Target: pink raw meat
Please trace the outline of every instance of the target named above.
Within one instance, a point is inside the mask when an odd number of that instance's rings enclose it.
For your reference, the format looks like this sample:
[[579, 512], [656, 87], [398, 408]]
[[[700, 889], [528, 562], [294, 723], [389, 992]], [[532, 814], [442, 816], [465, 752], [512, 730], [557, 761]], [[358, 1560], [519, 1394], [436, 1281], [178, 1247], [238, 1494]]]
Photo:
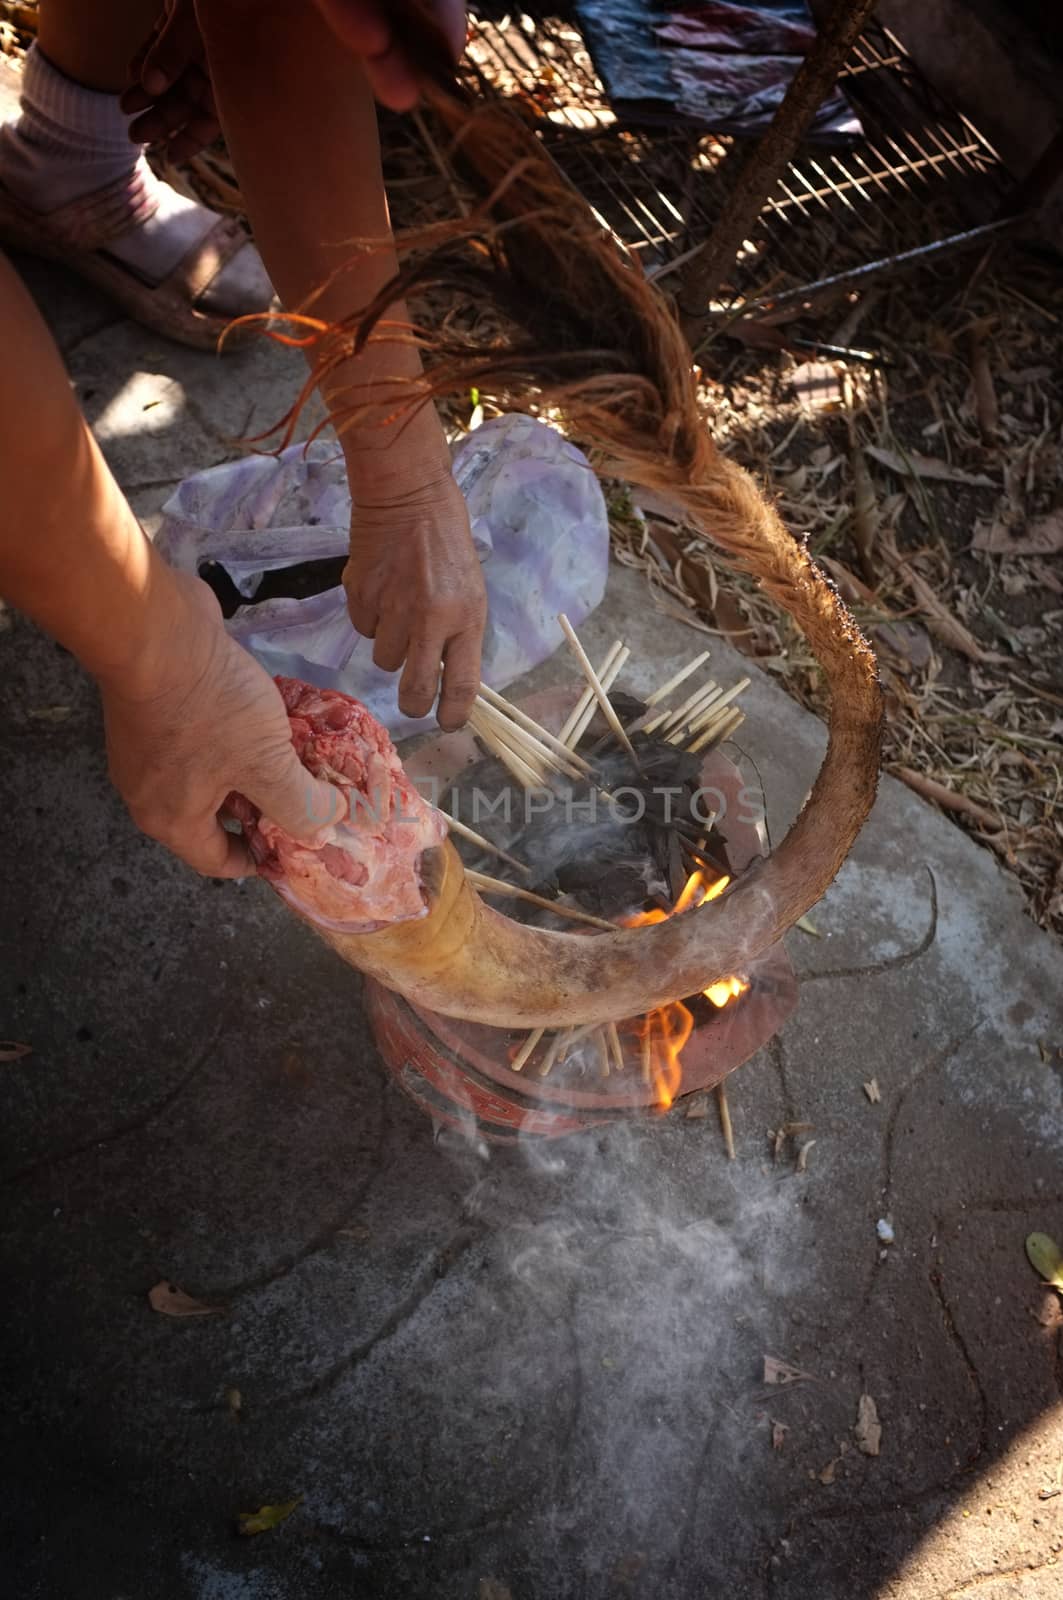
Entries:
[[313, 848], [294, 839], [241, 795], [229, 795], [227, 809], [241, 822], [259, 871], [286, 898], [315, 921], [339, 931], [364, 932], [425, 914], [419, 867], [423, 850], [441, 843], [448, 831], [445, 819], [410, 785], [388, 734], [361, 702], [336, 690], [319, 689], [297, 679], [278, 677], [276, 681], [288, 711], [294, 748], [307, 770], [346, 794], [348, 818], [330, 827], [322, 844]]

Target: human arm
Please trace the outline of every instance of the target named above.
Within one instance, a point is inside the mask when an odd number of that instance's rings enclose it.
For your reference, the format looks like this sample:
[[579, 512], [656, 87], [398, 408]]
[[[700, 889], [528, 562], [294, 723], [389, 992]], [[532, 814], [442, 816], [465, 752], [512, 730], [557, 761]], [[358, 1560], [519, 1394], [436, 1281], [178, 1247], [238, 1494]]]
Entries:
[[172, 572], [154, 551], [115, 482], [72, 396], [58, 353], [24, 287], [6, 260], [0, 258], [0, 319], [5, 329], [5, 358], [0, 371], [0, 593], [68, 648], [99, 684], [104, 708], [111, 775], [138, 825], [200, 871], [221, 877], [255, 871], [243, 842], [221, 828], [217, 814], [230, 790], [243, 792], [266, 814], [303, 839], [312, 838], [337, 809], [335, 792], [306, 773], [293, 752], [284, 704], [268, 676], [224, 631], [216, 602], [201, 580]]
[[[292, 0], [199, 0], [198, 10], [217, 106], [261, 254], [284, 303], [294, 310], [313, 296], [312, 314], [335, 323], [366, 305], [396, 273], [372, 94], [360, 61], [341, 46], [316, 8]], [[451, 476], [447, 444], [432, 404], [411, 412], [407, 402], [423, 369], [412, 342], [371, 342], [361, 354], [330, 374], [322, 387], [326, 403], [335, 415], [355, 396], [373, 395], [375, 417], [340, 431], [352, 497], [351, 555], [344, 578], [352, 620], [361, 633], [375, 638], [374, 660], [387, 671], [404, 665], [398, 704], [407, 715], [422, 716], [431, 710], [444, 666], [437, 718], [447, 728], [462, 724], [478, 687], [486, 598], [463, 502]], [[397, 302], [388, 320], [408, 322], [406, 307]], [[393, 409], [405, 413], [384, 424], [378, 419]]]
[[[261, 254], [286, 307], [300, 307], [312, 296], [313, 315], [335, 323], [371, 301], [396, 272], [372, 96], [360, 62], [340, 46], [317, 10], [293, 0], [199, 0], [199, 17], [218, 109]], [[376, 416], [340, 432], [352, 495], [351, 559], [343, 578], [354, 627], [375, 639], [375, 662], [386, 671], [404, 666], [398, 702], [406, 714], [421, 717], [432, 709], [443, 663], [439, 725], [450, 729], [463, 723], [479, 685], [485, 594], [464, 504], [451, 476], [448, 446], [431, 402], [412, 412], [407, 403], [422, 370], [417, 349], [410, 341], [373, 342], [328, 378], [324, 399], [334, 415], [355, 397], [372, 394]], [[406, 307], [395, 303], [388, 320], [409, 322]], [[378, 419], [393, 410], [404, 413], [385, 424]]]

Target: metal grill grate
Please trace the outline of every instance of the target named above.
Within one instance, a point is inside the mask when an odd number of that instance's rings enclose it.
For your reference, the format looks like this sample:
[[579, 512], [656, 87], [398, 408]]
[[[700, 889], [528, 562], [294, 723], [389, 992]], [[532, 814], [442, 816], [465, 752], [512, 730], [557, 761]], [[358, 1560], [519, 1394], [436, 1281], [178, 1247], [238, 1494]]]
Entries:
[[[1013, 185], [995, 150], [969, 120], [951, 109], [927, 84], [898, 40], [876, 24], [858, 41], [840, 81], [864, 124], [864, 137], [852, 145], [805, 147], [767, 202], [755, 233], [738, 259], [726, 299], [745, 299], [785, 290], [872, 259], [901, 252], [990, 221], [1000, 212]], [[516, 13], [490, 15], [473, 15], [468, 59], [481, 87], [513, 99], [535, 126], [560, 168], [581, 191], [599, 217], [657, 278], [674, 270], [705, 239], [725, 205], [743, 150], [739, 143], [674, 120], [664, 127], [621, 124], [612, 110], [577, 25], [564, 15]]]

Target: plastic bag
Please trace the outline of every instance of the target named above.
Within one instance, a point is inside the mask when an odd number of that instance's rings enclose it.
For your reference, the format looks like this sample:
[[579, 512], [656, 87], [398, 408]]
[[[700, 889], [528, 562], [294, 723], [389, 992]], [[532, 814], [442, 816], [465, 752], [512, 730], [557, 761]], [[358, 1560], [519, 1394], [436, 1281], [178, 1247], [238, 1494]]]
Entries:
[[[585, 456], [555, 430], [527, 416], [509, 415], [488, 421], [454, 447], [454, 476], [466, 502], [489, 597], [481, 677], [498, 690], [552, 654], [563, 639], [555, 617], [563, 610], [577, 627], [600, 604], [606, 584], [609, 544], [608, 519], [602, 490]], [[165, 505], [156, 546], [173, 567], [194, 573], [211, 561], [223, 567], [244, 599], [251, 601], [264, 573], [346, 554], [351, 507], [342, 455], [335, 444], [319, 440], [307, 448], [294, 445], [276, 457], [250, 456], [206, 470], [184, 481]], [[383, 672], [372, 664], [373, 643], [353, 630], [341, 586], [302, 598], [282, 597], [240, 606], [226, 625], [271, 674], [298, 678], [356, 696], [397, 738], [432, 726], [432, 719], [406, 718], [397, 708], [398, 675]]]

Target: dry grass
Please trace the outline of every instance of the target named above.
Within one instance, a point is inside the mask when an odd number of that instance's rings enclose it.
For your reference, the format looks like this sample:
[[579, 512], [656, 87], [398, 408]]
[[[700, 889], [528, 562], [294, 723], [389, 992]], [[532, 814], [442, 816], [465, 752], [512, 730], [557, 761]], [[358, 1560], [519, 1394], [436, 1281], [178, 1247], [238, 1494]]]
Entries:
[[[1063, 281], [1057, 267], [1009, 245], [988, 261], [953, 266], [949, 276], [898, 283], [869, 310], [858, 340], [891, 363], [879, 371], [837, 364], [839, 398], [823, 406], [802, 404], [794, 391], [803, 374], [793, 359], [716, 344], [705, 381], [719, 436], [733, 456], [775, 485], [783, 517], [830, 568], [878, 648], [888, 696], [887, 766], [914, 772], [958, 797], [948, 814], [997, 852], [1021, 881], [1036, 920], [1063, 933], [1063, 561]], [[763, 596], [719, 567], [708, 547], [650, 505], [639, 508], [620, 490], [612, 497], [618, 558], [641, 567], [663, 603], [707, 622], [760, 660], [806, 707], [824, 709], [820, 672], [800, 636]], [[988, 535], [1021, 548], [1035, 528], [1045, 548], [1042, 554], [991, 553], [975, 546]], [[836, 331], [826, 319], [819, 335], [829, 340]]]

